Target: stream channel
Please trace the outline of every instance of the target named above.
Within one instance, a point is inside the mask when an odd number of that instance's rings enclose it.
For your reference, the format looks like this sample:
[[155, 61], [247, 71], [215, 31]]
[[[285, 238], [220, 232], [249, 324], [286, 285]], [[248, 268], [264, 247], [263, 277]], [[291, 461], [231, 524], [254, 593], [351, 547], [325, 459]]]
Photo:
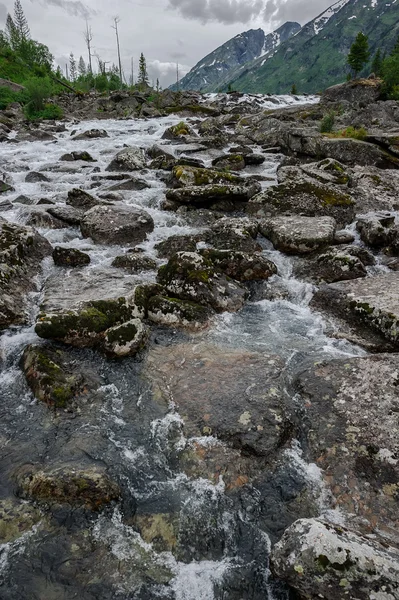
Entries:
[[[122, 500], [97, 515], [59, 508], [50, 515], [24, 500], [19, 509], [24, 526], [22, 535], [0, 546], [0, 599], [5, 600], [147, 600], [289, 600], [296, 595], [271, 576], [268, 566], [270, 547], [296, 518], [330, 512], [330, 518], [339, 520], [340, 514], [332, 514], [318, 467], [304, 461], [300, 439], [293, 439], [275, 456], [239, 448], [226, 437], [213, 435], [212, 427], [198, 427], [197, 411], [220, 398], [219, 419], [231, 433], [230, 419], [241, 402], [240, 422], [251, 423], [251, 403], [263, 381], [266, 368], [279, 365], [280, 380], [288, 382], [284, 393], [289, 393], [290, 374], [308, 361], [363, 355], [363, 351], [347, 342], [326, 337], [323, 319], [308, 307], [313, 287], [292, 277], [292, 259], [274, 250], [266, 239], [260, 239], [264, 254], [278, 266], [278, 274], [267, 284], [286, 290], [282, 296], [249, 301], [240, 312], [217, 314], [208, 330], [193, 334], [166, 327], [153, 327], [148, 347], [137, 357], [110, 361], [94, 350], [65, 348], [72, 360], [78, 362], [95, 386], [89, 400], [74, 411], [57, 413], [33, 398], [20, 367], [21, 354], [28, 344], [43, 344], [33, 329], [47, 280], [60, 271], [49, 257], [43, 261], [43, 273], [37, 280], [37, 292], [30, 297], [30, 326], [5, 329], [0, 336], [0, 500], [14, 512], [13, 472], [26, 463], [47, 466], [98, 464], [104, 466], [122, 489]], [[41, 141], [3, 144], [0, 151], [2, 169], [13, 177], [15, 191], [7, 196], [13, 202], [21, 193], [36, 200], [45, 197], [64, 204], [67, 191], [77, 186], [97, 195], [107, 186], [91, 189], [92, 176], [101, 172], [124, 145], [148, 148], [160, 141], [165, 128], [180, 122], [179, 117], [144, 120], [102, 120], [67, 125], [65, 132], [56, 133], [57, 142]], [[154, 219], [156, 229], [140, 247], [161, 266], [154, 246], [171, 235], [201, 232], [201, 224], [183, 215], [161, 210], [165, 186], [157, 171], [138, 172], [152, 187], [136, 192], [122, 192], [124, 203], [146, 209]], [[44, 227], [38, 231], [54, 245], [77, 248], [90, 254], [91, 264], [83, 269], [93, 278], [127, 248], [97, 245], [82, 237], [78, 228], [51, 229]], [[263, 185], [273, 184], [281, 155], [268, 154], [265, 164], [247, 169], [244, 173], [268, 176]], [[62, 154], [76, 150], [86, 150], [98, 161], [91, 164], [58, 162]], [[110, 137], [72, 142], [71, 132], [104, 127]], [[18, 203], [0, 215], [7, 220], [24, 224], [30, 211]], [[50, 182], [25, 183], [27, 170], [45, 172]], [[220, 151], [208, 150], [195, 153], [208, 167]], [[137, 283], [155, 281], [156, 270], [136, 274]], [[172, 145], [167, 148], [177, 155], [185, 147]], [[64, 267], [64, 278], [70, 277], [72, 272]]]

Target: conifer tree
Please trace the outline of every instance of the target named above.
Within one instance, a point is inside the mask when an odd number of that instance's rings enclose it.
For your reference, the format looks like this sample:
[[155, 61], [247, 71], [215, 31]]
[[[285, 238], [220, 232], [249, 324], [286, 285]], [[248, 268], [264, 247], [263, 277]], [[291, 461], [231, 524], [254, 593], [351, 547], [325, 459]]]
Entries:
[[20, 38], [19, 33], [12, 18], [10, 14], [7, 14], [6, 25], [6, 32], [10, 45], [13, 50], [17, 50], [20, 45]]
[[78, 70], [79, 76], [83, 77], [86, 76], [87, 72], [87, 70], [85, 62], [82, 56], [80, 56], [78, 64]]
[[22, 6], [20, 0], [15, 0], [14, 7], [14, 23], [19, 35], [21, 43], [30, 39], [30, 31], [28, 23], [23, 11]]
[[382, 65], [383, 61], [380, 48], [378, 48], [374, 56], [371, 66], [371, 72], [375, 74], [379, 78], [382, 74]]
[[77, 78], [77, 70], [76, 61], [74, 56], [72, 52], [70, 53], [69, 62], [69, 71], [70, 81], [75, 82]]
[[359, 73], [365, 65], [369, 59], [370, 55], [368, 44], [368, 38], [360, 31], [357, 36], [350, 49], [347, 59], [347, 61], [354, 73], [355, 79]]
[[143, 53], [141, 53], [139, 61], [139, 66], [138, 83], [141, 88], [144, 88], [149, 85], [148, 73], [147, 71], [146, 60]]

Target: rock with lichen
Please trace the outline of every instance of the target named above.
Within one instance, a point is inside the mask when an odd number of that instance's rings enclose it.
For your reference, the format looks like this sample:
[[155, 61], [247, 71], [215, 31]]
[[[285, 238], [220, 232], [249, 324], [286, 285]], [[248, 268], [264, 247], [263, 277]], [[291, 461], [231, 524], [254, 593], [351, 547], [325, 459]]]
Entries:
[[138, 170], [145, 168], [146, 164], [144, 151], [138, 147], [135, 146], [131, 147], [125, 148], [116, 154], [116, 155], [109, 165], [107, 166], [106, 171], [121, 171], [126, 172]]
[[216, 312], [229, 311], [233, 312], [241, 309], [248, 294], [243, 288], [217, 269], [211, 261], [194, 252], [180, 252], [171, 257], [168, 263], [158, 270], [157, 282], [164, 286], [170, 296], [213, 308]]
[[231, 250], [223, 250], [205, 249], [200, 251], [201, 255], [212, 262], [217, 268], [233, 279], [242, 282], [268, 279], [273, 275], [277, 273], [277, 268], [275, 264], [259, 253], [249, 254]]
[[396, 549], [380, 543], [378, 539], [366, 538], [344, 528], [316, 519], [302, 519], [297, 521], [284, 533], [283, 537], [273, 549], [271, 563], [274, 574], [286, 582], [306, 598], [324, 598], [328, 600], [369, 600], [374, 599], [395, 600], [399, 599], [399, 553]]
[[267, 238], [271, 240], [276, 249], [291, 254], [306, 254], [327, 246], [333, 243], [336, 226], [335, 218], [330, 217], [281, 216], [262, 220], [260, 224], [260, 232]]
[[214, 312], [210, 307], [201, 305], [197, 303], [172, 297], [158, 296], [159, 295], [150, 297], [148, 304], [148, 319], [157, 324], [179, 327], [190, 330], [200, 330], [205, 328], [210, 324], [210, 320]]
[[354, 217], [354, 202], [351, 196], [341, 190], [309, 178], [288, 180], [270, 187], [250, 199], [246, 208], [247, 213], [258, 217], [279, 216], [283, 214], [314, 216], [329, 216], [334, 218], [341, 227], [353, 221]]

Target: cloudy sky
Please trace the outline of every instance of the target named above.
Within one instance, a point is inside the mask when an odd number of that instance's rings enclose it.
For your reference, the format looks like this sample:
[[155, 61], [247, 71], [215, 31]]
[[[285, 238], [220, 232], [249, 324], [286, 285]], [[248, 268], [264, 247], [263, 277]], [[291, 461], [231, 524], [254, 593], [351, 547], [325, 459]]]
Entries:
[[[333, 0], [113, 0], [20, 0], [28, 20], [33, 38], [48, 45], [58, 64], [64, 68], [71, 50], [77, 58], [82, 55], [87, 59], [83, 34], [86, 18], [92, 30], [94, 51], [105, 61], [116, 62], [115, 31], [111, 28], [115, 15], [120, 18], [119, 29], [123, 68], [128, 80], [133, 56], [137, 72], [138, 58], [142, 51], [146, 57], [151, 79], [159, 78], [163, 88], [175, 81], [177, 61], [181, 77], [204, 56], [232, 37], [247, 29], [261, 27], [268, 33], [289, 19], [304, 24], [332, 4]], [[0, 0], [0, 28], [3, 28], [7, 12], [13, 12], [13, 0]]]

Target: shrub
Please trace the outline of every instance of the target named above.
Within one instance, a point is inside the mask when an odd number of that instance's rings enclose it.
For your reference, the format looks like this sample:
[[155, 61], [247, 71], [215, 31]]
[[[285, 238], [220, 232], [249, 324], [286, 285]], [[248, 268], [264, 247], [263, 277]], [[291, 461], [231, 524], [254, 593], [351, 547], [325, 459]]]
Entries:
[[36, 113], [44, 110], [46, 102], [52, 94], [53, 88], [51, 80], [47, 77], [32, 77], [25, 82], [25, 86], [29, 97], [29, 100], [26, 106], [26, 114], [28, 115]]
[[37, 111], [27, 111], [25, 107], [25, 113], [28, 119], [32, 121], [41, 119], [44, 120], [55, 120], [63, 118], [64, 114], [62, 108], [55, 104], [45, 104], [43, 110]]
[[0, 89], [0, 110], [6, 109], [9, 104], [14, 102], [25, 103], [27, 98], [26, 92], [14, 92], [8, 88], [2, 86]]
[[320, 132], [323, 133], [331, 133], [335, 122], [335, 113], [336, 112], [332, 111], [331, 112], [324, 116], [321, 122], [320, 127]]
[[350, 126], [344, 130], [340, 131], [340, 137], [357, 139], [358, 140], [364, 140], [367, 136], [368, 135], [367, 131], [363, 127], [357, 128], [355, 128], [351, 126]]

